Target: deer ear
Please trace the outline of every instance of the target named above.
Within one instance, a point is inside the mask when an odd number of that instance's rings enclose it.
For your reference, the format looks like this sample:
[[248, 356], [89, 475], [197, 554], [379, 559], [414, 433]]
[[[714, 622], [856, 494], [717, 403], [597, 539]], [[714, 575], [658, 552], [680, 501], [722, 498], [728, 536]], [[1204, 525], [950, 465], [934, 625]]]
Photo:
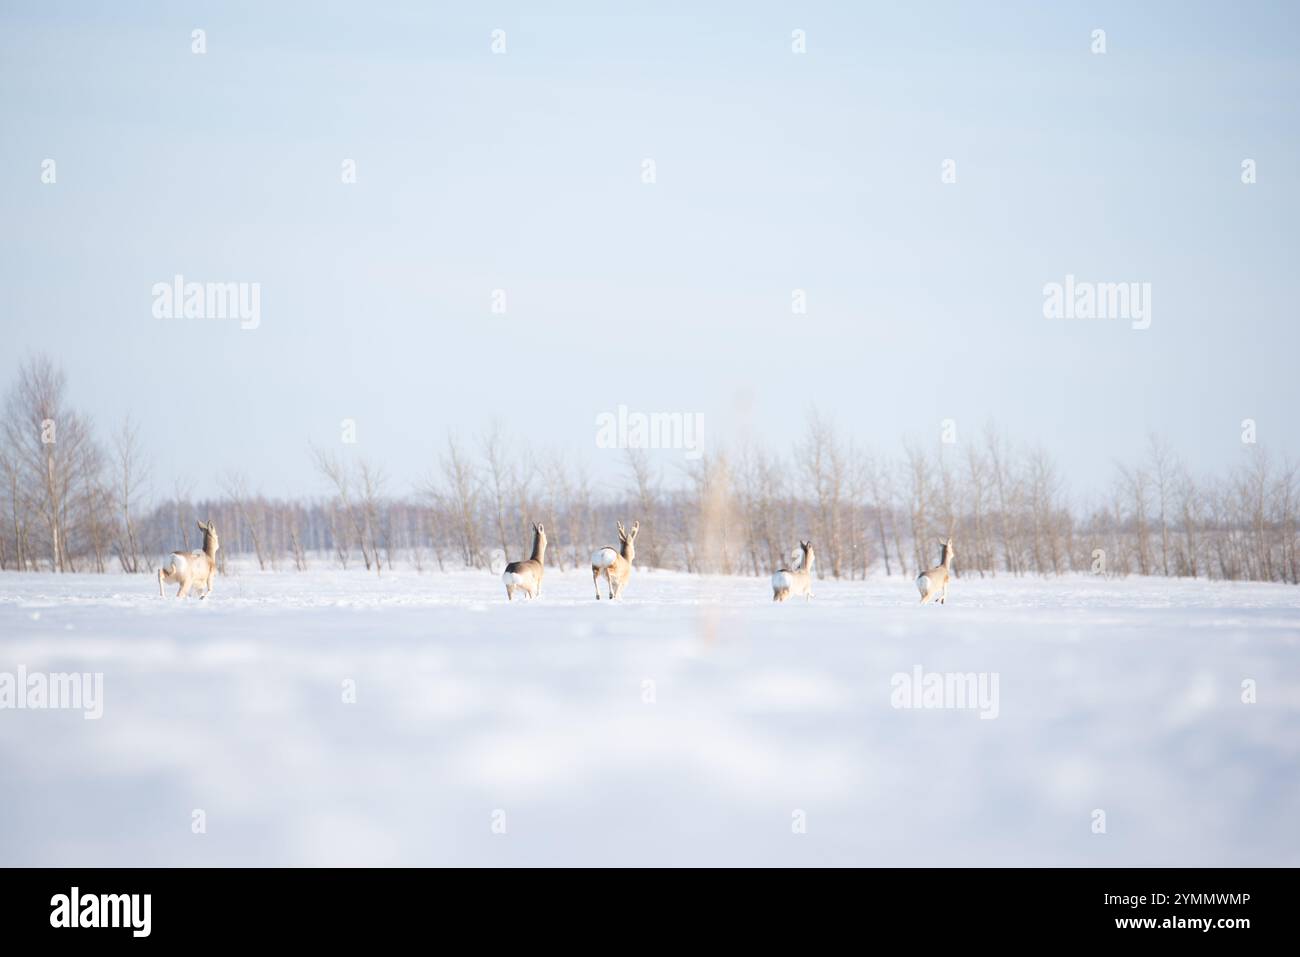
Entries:
[[200, 530], [206, 530], [204, 523], [201, 521], [196, 522], [197, 526]]

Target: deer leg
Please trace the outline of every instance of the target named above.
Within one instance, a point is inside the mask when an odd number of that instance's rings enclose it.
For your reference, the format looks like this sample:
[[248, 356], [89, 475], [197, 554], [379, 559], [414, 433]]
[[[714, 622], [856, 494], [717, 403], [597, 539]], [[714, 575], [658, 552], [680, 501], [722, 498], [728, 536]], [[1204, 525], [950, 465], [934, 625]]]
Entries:
[[592, 570], [593, 576], [593, 582], [596, 598], [599, 601], [601, 597], [599, 590], [599, 579], [600, 571], [594, 565]]
[[507, 583], [506, 587], [508, 600], [513, 601], [514, 586]]
[[188, 598], [191, 586], [191, 581], [187, 579], [182, 583], [179, 591], [178, 592], [178, 597], [183, 598]]
[[164, 572], [162, 568], [158, 568], [158, 589], [160, 598], [165, 597], [164, 592]]
[[946, 600], [948, 588], [946, 581], [943, 587], [940, 599], [940, 604], [946, 604]]

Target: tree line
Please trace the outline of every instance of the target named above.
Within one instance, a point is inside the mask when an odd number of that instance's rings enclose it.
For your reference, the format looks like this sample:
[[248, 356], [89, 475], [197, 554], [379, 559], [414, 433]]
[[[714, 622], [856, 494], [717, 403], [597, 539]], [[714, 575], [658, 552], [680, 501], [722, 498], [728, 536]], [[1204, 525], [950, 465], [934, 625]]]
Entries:
[[262, 569], [304, 569], [319, 562], [383, 575], [395, 567], [495, 569], [526, 551], [531, 521], [545, 522], [549, 537], [548, 563], [564, 568], [585, 566], [593, 549], [610, 541], [615, 520], [639, 519], [638, 565], [700, 573], [765, 575], [790, 560], [793, 544], [808, 537], [817, 544], [819, 578], [861, 579], [874, 575], [912, 575], [937, 561], [937, 540], [952, 535], [956, 544], [955, 574], [971, 576], [1084, 573], [1299, 582], [1297, 467], [1274, 460], [1263, 446], [1244, 445], [1242, 461], [1220, 476], [1195, 476], [1162, 440], [1153, 436], [1141, 461], [1118, 464], [1109, 490], [1084, 505], [1072, 500], [1061, 472], [1042, 448], [1014, 445], [989, 425], [973, 442], [906, 442], [891, 456], [846, 438], [814, 410], [794, 447], [780, 452], [742, 441], [670, 467], [646, 449], [622, 449], [618, 487], [596, 489], [586, 468], [555, 451], [529, 450], [494, 426], [472, 441], [448, 437], [428, 474], [413, 486], [397, 489], [382, 467], [347, 448], [305, 448], [319, 478], [317, 495], [294, 501], [263, 497], [241, 471], [224, 471], [216, 498], [198, 499], [181, 483], [158, 489], [136, 426], [128, 420], [104, 437], [68, 400], [66, 377], [50, 359], [38, 356], [22, 364], [6, 398], [0, 440], [0, 570], [71, 572], [151, 572], [168, 552], [200, 547], [196, 521], [213, 519], [221, 536], [220, 560], [247, 556]]

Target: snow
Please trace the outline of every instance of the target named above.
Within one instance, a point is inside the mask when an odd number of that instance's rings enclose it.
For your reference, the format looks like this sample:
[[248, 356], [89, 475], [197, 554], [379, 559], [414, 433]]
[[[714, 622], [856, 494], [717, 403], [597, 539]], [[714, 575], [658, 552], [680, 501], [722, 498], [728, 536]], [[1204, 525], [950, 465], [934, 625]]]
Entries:
[[[912, 579], [816, 583], [814, 601], [773, 604], [768, 579], [703, 577], [636, 570], [621, 602], [594, 601], [589, 568], [547, 572], [540, 600], [507, 602], [498, 576], [485, 572], [370, 574], [318, 568], [218, 577], [211, 600], [159, 600], [154, 577], [0, 574], [0, 672], [103, 672], [103, 718], [90, 721], [74, 710], [0, 709], [0, 865], [690, 864], [901, 865], [1300, 865], [1300, 589], [1279, 585], [1148, 579], [956, 579], [946, 606], [919, 607]], [[997, 718], [969, 709], [895, 709], [890, 682], [915, 670], [997, 675]], [[1255, 681], [1257, 703], [1243, 703], [1243, 679]], [[191, 832], [194, 810], [204, 811], [207, 833]], [[1105, 811], [1106, 833], [1093, 833], [1094, 810]]]

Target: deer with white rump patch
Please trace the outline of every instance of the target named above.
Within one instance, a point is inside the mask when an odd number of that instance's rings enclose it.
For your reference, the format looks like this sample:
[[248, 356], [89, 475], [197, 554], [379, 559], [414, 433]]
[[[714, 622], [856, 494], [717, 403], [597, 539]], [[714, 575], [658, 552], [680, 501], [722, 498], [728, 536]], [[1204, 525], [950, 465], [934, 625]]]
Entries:
[[173, 552], [158, 570], [159, 597], [164, 597], [163, 582], [174, 582], [179, 584], [177, 598], [188, 598], [191, 588], [196, 586], [202, 590], [201, 599], [211, 594], [216, 571], [216, 554], [219, 547], [218, 536], [211, 520], [206, 523], [198, 522], [198, 528], [204, 533], [203, 549], [189, 552]]
[[531, 599], [539, 596], [544, 569], [544, 558], [547, 542], [543, 524], [533, 523], [534, 536], [531, 557], [527, 560], [509, 563], [503, 572], [502, 579], [507, 591], [508, 600], [513, 600], [513, 596], [517, 588]]
[[606, 577], [609, 600], [620, 597], [630, 577], [635, 554], [634, 541], [639, 529], [639, 520], [634, 522], [631, 532], [627, 532], [621, 522], [616, 523], [621, 544], [620, 549], [616, 550], [611, 546], [605, 546], [592, 553], [592, 570], [597, 600], [600, 600], [599, 581], [602, 574]]
[[941, 540], [941, 561], [939, 565], [923, 572], [918, 576], [916, 583], [921, 596], [920, 603], [923, 604], [936, 600], [941, 604], [945, 604], [951, 573], [951, 562], [955, 554], [951, 536], [946, 540]]
[[772, 576], [773, 600], [777, 602], [785, 601], [792, 595], [803, 595], [807, 601], [813, 597], [812, 588], [812, 568], [815, 558], [812, 542], [801, 541], [802, 559], [797, 569], [783, 568], [776, 571]]

